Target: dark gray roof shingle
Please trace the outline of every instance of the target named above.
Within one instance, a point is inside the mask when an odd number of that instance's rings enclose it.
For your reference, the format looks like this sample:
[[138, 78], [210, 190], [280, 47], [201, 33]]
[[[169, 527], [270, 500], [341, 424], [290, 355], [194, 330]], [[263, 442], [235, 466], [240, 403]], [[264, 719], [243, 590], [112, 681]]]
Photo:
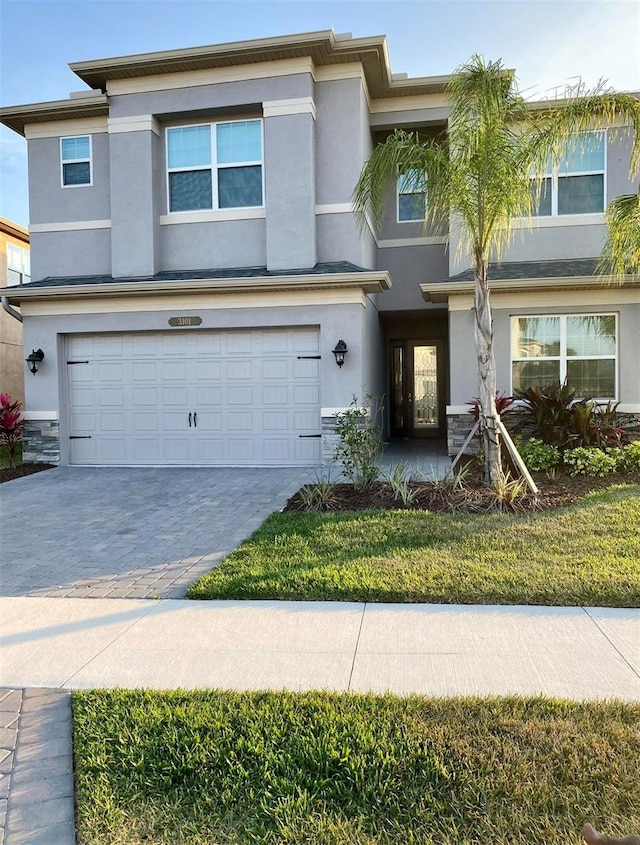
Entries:
[[[489, 280], [500, 280], [546, 278], [573, 277], [595, 276], [598, 258], [589, 258], [585, 259], [565, 259], [561, 260], [495, 263], [489, 264], [488, 275]], [[448, 281], [455, 282], [474, 280], [474, 269], [469, 269], [449, 278]]]
[[184, 271], [163, 271], [150, 276], [142, 276], [130, 278], [115, 278], [109, 275], [69, 277], [48, 277], [41, 280], [30, 282], [22, 287], [28, 288], [37, 288], [59, 286], [117, 284], [128, 283], [136, 283], [146, 281], [188, 281], [212, 279], [222, 280], [232, 278], [257, 278], [308, 275], [329, 275], [333, 274], [370, 272], [364, 268], [359, 267], [348, 262], [329, 262], [316, 264], [313, 268], [295, 269], [280, 271], [270, 271], [265, 267], [253, 267]]

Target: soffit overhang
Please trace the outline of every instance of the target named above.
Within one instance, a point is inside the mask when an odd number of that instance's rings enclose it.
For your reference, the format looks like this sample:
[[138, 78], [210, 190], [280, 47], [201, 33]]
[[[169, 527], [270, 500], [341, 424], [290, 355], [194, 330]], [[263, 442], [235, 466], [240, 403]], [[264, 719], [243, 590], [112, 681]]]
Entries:
[[450, 76], [441, 76], [394, 79], [391, 72], [386, 36], [355, 38], [337, 35], [332, 29], [292, 35], [149, 53], [71, 63], [70, 69], [92, 88], [106, 90], [107, 81], [205, 69], [223, 68], [289, 59], [311, 58], [316, 67], [362, 62], [371, 98], [443, 93]]
[[379, 293], [389, 289], [392, 285], [390, 274], [386, 271], [318, 275], [290, 275], [263, 277], [213, 278], [186, 281], [182, 279], [119, 281], [111, 281], [100, 283], [48, 285], [40, 287], [36, 285], [7, 289], [6, 296], [10, 304], [18, 305], [22, 302], [34, 301], [74, 299], [81, 297], [89, 299], [130, 296], [137, 297], [180, 294], [185, 295], [201, 293], [229, 294], [267, 292], [324, 290], [358, 288], [367, 294]]
[[26, 124], [27, 125], [59, 120], [87, 118], [108, 116], [109, 110], [108, 99], [106, 95], [96, 92], [93, 96], [15, 106], [0, 107], [0, 122], [24, 137]]
[[[517, 293], [537, 291], [553, 292], [566, 291], [584, 291], [598, 289], [606, 289], [610, 290], [640, 288], [640, 275], [630, 275], [622, 281], [607, 276], [595, 277], [591, 276], [575, 277], [538, 278], [518, 278], [489, 281], [490, 291], [495, 294], [506, 293]], [[473, 294], [475, 289], [475, 282], [470, 280], [455, 282], [424, 283], [420, 285], [423, 298], [426, 302], [435, 303], [448, 303], [450, 297]]]

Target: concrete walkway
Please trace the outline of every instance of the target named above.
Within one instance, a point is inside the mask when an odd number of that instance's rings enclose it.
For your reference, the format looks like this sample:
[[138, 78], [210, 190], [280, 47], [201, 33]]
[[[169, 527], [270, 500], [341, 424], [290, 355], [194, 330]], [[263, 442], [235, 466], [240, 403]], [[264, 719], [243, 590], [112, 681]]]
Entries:
[[582, 700], [615, 698], [640, 701], [640, 610], [625, 609], [365, 604], [358, 603], [214, 601], [210, 602], [78, 599], [4, 598], [0, 600], [2, 651], [0, 687], [110, 688], [114, 687], [264, 689], [364, 691], [435, 695], [538, 694]]

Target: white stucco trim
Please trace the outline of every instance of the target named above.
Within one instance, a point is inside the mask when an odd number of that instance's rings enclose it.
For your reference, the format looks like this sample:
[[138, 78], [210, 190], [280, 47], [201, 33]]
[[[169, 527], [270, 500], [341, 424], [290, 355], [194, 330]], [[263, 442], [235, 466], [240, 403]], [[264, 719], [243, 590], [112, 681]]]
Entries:
[[604, 213], [592, 213], [590, 214], [581, 214], [534, 217], [530, 221], [526, 218], [517, 218], [512, 221], [512, 228], [517, 229], [529, 229], [552, 228], [572, 226], [604, 225]]
[[108, 132], [107, 117], [88, 117], [54, 121], [48, 121], [34, 124], [26, 125], [24, 135], [27, 140], [89, 134], [104, 133]]
[[321, 408], [321, 417], [333, 417], [339, 414], [343, 413], [348, 410], [352, 406], [346, 406], [344, 407], [325, 407]]
[[111, 219], [103, 220], [72, 221], [68, 222], [31, 224], [28, 231], [32, 234], [52, 232], [60, 232], [86, 230], [101, 229], [109, 229], [111, 226]]
[[151, 131], [158, 136], [160, 135], [160, 128], [157, 120], [153, 115], [139, 115], [130, 117], [108, 118], [108, 130], [109, 134], [142, 131]]
[[[316, 290], [210, 293], [191, 294], [187, 297], [183, 294], [159, 296], [151, 294], [136, 297], [122, 296], [98, 300], [85, 294], [73, 299], [50, 301], [32, 301], [21, 303], [21, 313], [26, 317], [61, 315], [98, 315], [104, 313], [140, 313], [147, 312], [182, 313], [187, 307], [190, 312], [197, 312], [216, 311], [228, 309], [277, 308], [301, 306], [354, 305], [366, 306], [366, 294], [359, 288], [351, 287], [346, 289]], [[91, 331], [88, 320], [85, 325], [86, 331]], [[201, 328], [207, 329], [206, 318]]]
[[264, 208], [238, 208], [234, 209], [226, 209], [186, 212], [174, 212], [168, 215], [161, 215], [159, 219], [160, 225], [170, 225], [198, 223], [218, 222], [236, 220], [261, 219], [266, 218], [266, 212]]
[[331, 214], [354, 213], [353, 203], [349, 202], [344, 203], [335, 203], [316, 205], [315, 208], [315, 213], [320, 215], [323, 214]]
[[59, 419], [59, 415], [58, 411], [53, 410], [49, 411], [23, 411], [23, 418], [27, 420], [38, 421], [55, 421]]
[[437, 245], [447, 244], [448, 240], [447, 236], [427, 236], [423, 237], [405, 238], [394, 239], [378, 240], [377, 244], [379, 248], [400, 248], [416, 246]]
[[313, 98], [309, 97], [297, 98], [263, 102], [263, 116], [267, 118], [300, 114], [311, 114], [314, 120], [316, 119], [316, 107]]
[[364, 71], [360, 62], [352, 62], [338, 65], [331, 65], [316, 67], [314, 73], [316, 82], [323, 82], [354, 78], [359, 78], [366, 84]]
[[618, 413], [640, 413], [640, 403], [625, 403], [621, 402], [617, 408]]
[[313, 75], [314, 66], [311, 57], [294, 58], [244, 65], [237, 67], [204, 69], [164, 74], [158, 74], [140, 78], [111, 80], [107, 84], [107, 94], [112, 95], [150, 92], [164, 90], [172, 90], [189, 87], [266, 78], [307, 73]]
[[371, 103], [370, 110], [372, 114], [403, 111], [418, 110], [437, 108], [445, 108], [448, 104], [446, 94], [427, 94], [425, 95], [416, 95], [403, 97], [385, 98], [374, 99]]
[[[526, 291], [506, 293], [502, 294], [492, 289], [492, 306], [494, 310], [514, 308], [520, 309], [527, 308], [573, 308], [605, 306], [609, 307], [627, 304], [640, 304], [640, 289], [602, 288], [598, 290], [577, 290]], [[449, 311], [468, 311], [474, 309], [474, 295], [470, 293], [449, 297]]]
[[466, 405], [446, 405], [446, 414], [450, 415], [471, 414], [472, 412], [468, 404]]

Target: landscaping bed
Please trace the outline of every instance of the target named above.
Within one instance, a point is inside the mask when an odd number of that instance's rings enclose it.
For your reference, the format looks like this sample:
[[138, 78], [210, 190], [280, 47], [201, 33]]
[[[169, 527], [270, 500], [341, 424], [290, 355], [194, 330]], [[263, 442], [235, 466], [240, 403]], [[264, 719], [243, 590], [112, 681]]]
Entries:
[[[464, 485], [460, 488], [438, 481], [407, 481], [407, 487], [415, 496], [406, 506], [400, 498], [395, 498], [389, 485], [381, 482], [366, 490], [357, 490], [353, 484], [340, 483], [334, 485], [334, 493], [329, 511], [349, 511], [405, 508], [454, 513], [481, 513], [500, 508], [494, 492], [482, 485], [480, 470], [474, 462], [470, 462], [465, 469]], [[532, 476], [540, 492], [534, 497], [527, 491], [504, 508], [521, 511], [554, 508], [570, 505], [589, 493], [606, 489], [616, 484], [640, 484], [640, 472], [615, 473], [602, 477], [573, 476], [559, 470], [554, 473], [534, 472]], [[299, 491], [288, 500], [284, 510], [294, 512], [308, 510]]]
[[581, 825], [587, 820], [616, 835], [640, 829], [640, 795], [637, 790], [640, 706], [620, 703], [575, 703], [539, 698], [469, 698], [449, 699], [316, 693], [157, 692], [116, 690], [72, 693], [78, 842], [84, 845], [249, 845], [348, 845], [478, 845], [484, 843], [579, 845]]
[[55, 467], [55, 465], [46, 463], [28, 463], [20, 464], [15, 467], [0, 467], [0, 484], [6, 482]]

